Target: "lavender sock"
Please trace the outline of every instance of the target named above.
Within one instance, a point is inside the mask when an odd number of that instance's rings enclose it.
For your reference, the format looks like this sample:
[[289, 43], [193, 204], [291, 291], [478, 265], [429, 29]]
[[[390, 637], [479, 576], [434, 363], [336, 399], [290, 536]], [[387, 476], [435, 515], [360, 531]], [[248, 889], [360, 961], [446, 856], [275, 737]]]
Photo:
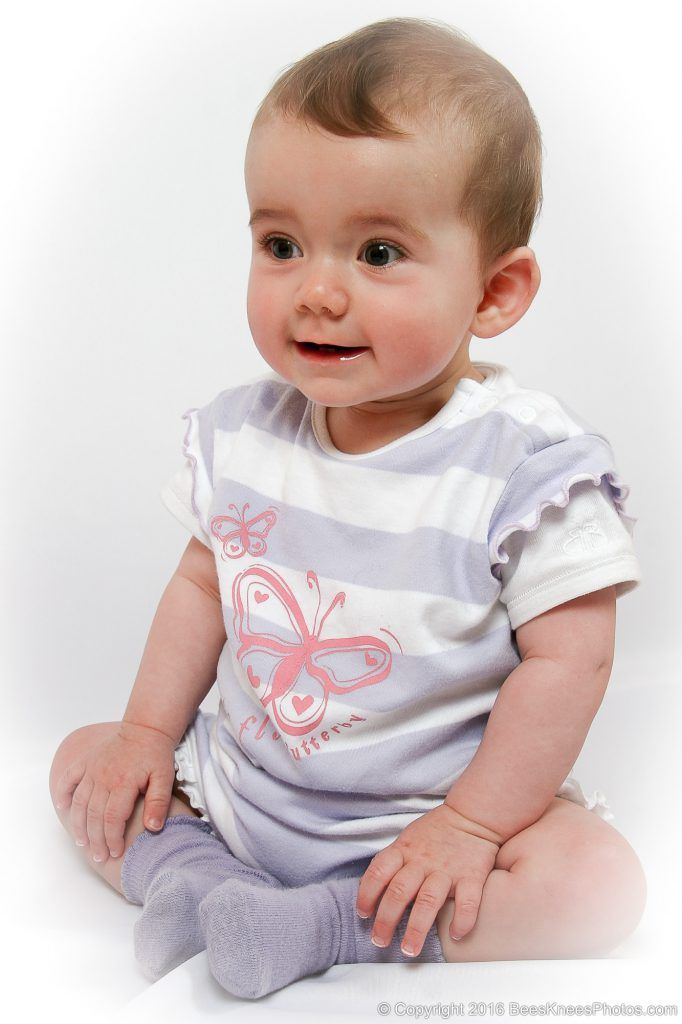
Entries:
[[407, 957], [399, 950], [412, 907], [406, 910], [388, 947], [378, 948], [370, 940], [374, 919], [360, 919], [355, 910], [359, 878], [345, 878], [292, 889], [266, 889], [249, 884], [247, 880], [233, 877], [211, 891], [202, 901], [199, 908], [199, 921], [205, 940], [211, 973], [228, 992], [244, 998], [257, 998], [280, 988], [300, 978], [326, 969], [335, 964], [381, 962], [445, 962], [435, 925], [429, 930], [421, 953], [416, 957]]
[[127, 851], [121, 866], [121, 890], [129, 902], [145, 907], [134, 927], [135, 957], [147, 976], [155, 980], [205, 948], [198, 920], [198, 908], [201, 901], [211, 889], [231, 878], [240, 877], [257, 886], [281, 887], [281, 882], [263, 871], [253, 869], [237, 860], [222, 841], [211, 833], [211, 825], [196, 816], [184, 814], [167, 818], [160, 832], [143, 831]]

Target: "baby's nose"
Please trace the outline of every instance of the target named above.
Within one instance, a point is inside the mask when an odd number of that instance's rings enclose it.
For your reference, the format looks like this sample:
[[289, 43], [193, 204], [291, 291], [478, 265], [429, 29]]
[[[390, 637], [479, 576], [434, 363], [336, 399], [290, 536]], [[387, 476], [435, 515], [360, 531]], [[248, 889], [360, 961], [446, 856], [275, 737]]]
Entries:
[[296, 307], [299, 312], [309, 311], [317, 315], [331, 315], [337, 317], [342, 315], [347, 310], [349, 299], [347, 287], [344, 287], [336, 275], [328, 271], [324, 272], [318, 271], [310, 274], [299, 290], [296, 300]]

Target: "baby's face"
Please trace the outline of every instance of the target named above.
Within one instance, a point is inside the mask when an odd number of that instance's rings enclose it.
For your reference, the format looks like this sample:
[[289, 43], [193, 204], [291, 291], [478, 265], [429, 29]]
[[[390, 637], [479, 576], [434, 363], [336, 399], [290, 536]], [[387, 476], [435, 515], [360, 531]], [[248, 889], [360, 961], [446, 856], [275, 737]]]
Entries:
[[[268, 364], [309, 398], [328, 406], [356, 406], [398, 396], [411, 397], [469, 374], [470, 327], [484, 290], [478, 269], [476, 236], [454, 213], [465, 168], [452, 161], [430, 133], [407, 139], [346, 138], [333, 136], [297, 121], [277, 119], [254, 129], [246, 153], [245, 178], [250, 209], [253, 250], [247, 300], [249, 325], [257, 348]], [[304, 341], [350, 347], [347, 357], [313, 358], [306, 353]]]

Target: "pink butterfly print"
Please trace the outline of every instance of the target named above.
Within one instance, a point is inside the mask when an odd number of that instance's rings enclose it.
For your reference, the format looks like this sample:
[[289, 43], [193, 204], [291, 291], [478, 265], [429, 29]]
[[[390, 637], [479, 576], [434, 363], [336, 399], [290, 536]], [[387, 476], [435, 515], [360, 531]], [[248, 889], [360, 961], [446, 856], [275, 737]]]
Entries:
[[[318, 602], [312, 634], [309, 630], [295, 596], [284, 580], [270, 568], [258, 565], [250, 567], [236, 576], [233, 585], [234, 627], [241, 644], [237, 656], [253, 688], [259, 691], [259, 699], [283, 733], [301, 735], [315, 729], [323, 719], [330, 694], [340, 694], [378, 683], [388, 676], [392, 661], [391, 650], [384, 641], [371, 635], [341, 638], [319, 639], [325, 621], [337, 603], [343, 606], [346, 594], [338, 593], [317, 627], [317, 620], [320, 609], [320, 589], [317, 576], [312, 570], [307, 573], [308, 586], [318, 588]], [[270, 632], [257, 633], [251, 623], [255, 615], [266, 617], [271, 625]], [[286, 635], [293, 631], [298, 638], [293, 641]]]
[[245, 520], [245, 513], [249, 506], [247, 502], [243, 507], [240, 515], [235, 505], [231, 503], [228, 507], [234, 509], [238, 516], [220, 515], [212, 518], [210, 524], [211, 533], [222, 543], [224, 555], [233, 559], [240, 558], [247, 552], [255, 556], [263, 555], [267, 549], [265, 538], [275, 524], [277, 509], [272, 506], [249, 520]]

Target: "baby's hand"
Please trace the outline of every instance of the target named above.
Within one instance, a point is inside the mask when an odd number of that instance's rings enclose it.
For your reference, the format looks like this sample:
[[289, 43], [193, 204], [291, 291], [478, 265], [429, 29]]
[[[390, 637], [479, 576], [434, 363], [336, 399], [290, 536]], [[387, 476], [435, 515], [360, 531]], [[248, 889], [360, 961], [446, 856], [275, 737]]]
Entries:
[[153, 728], [121, 722], [118, 731], [107, 739], [94, 745], [85, 756], [74, 762], [67, 768], [57, 783], [55, 791], [55, 803], [60, 809], [71, 805], [70, 820], [72, 833], [78, 845], [85, 846], [89, 842], [94, 860], [104, 862], [109, 856], [118, 857], [123, 853], [125, 825], [132, 813], [140, 793], [145, 793], [144, 820], [146, 829], [157, 830], [163, 826], [170, 804], [175, 777], [174, 762], [175, 744], [172, 738]]
[[397, 839], [374, 857], [361, 878], [356, 908], [361, 917], [370, 917], [383, 891], [372, 933], [372, 939], [383, 946], [391, 942], [396, 927], [410, 902], [415, 901], [401, 947], [404, 954], [416, 956], [421, 952], [424, 940], [447, 898], [455, 898], [455, 910], [449, 928], [451, 938], [460, 939], [473, 928], [478, 914], [484, 884], [495, 863], [500, 844], [464, 830], [470, 826], [475, 830], [475, 823], [469, 823], [448, 805], [444, 804], [428, 812], [406, 827]]

